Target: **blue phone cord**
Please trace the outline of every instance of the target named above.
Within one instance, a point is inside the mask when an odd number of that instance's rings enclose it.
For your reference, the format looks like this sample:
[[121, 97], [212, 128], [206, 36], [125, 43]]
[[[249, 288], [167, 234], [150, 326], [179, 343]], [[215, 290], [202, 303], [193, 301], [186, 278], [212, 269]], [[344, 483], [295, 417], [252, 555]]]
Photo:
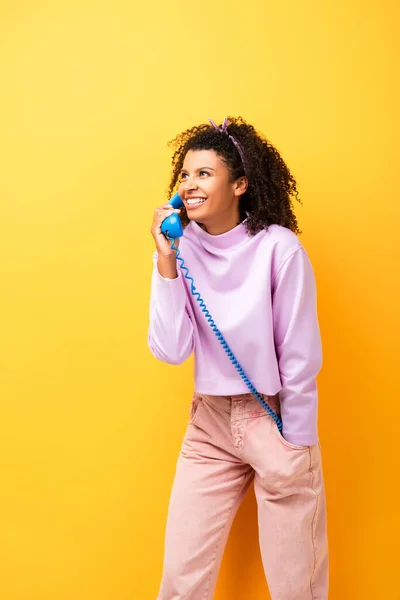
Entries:
[[186, 271], [185, 278], [190, 281], [191, 292], [198, 302], [210, 325], [231, 361], [248, 387], [259, 402], [272, 418], [275, 422], [280, 432], [282, 433], [283, 425], [279, 417], [268, 405], [265, 401], [258, 393], [256, 389], [250, 381], [225, 340], [222, 334], [216, 326], [203, 300], [200, 295], [196, 290], [194, 283], [194, 280], [189, 274], [188, 268], [184, 265], [184, 261], [180, 255], [180, 251], [174, 244], [174, 240], [168, 237], [168, 240], [171, 241], [171, 248], [176, 251], [176, 258], [180, 261], [182, 269]]

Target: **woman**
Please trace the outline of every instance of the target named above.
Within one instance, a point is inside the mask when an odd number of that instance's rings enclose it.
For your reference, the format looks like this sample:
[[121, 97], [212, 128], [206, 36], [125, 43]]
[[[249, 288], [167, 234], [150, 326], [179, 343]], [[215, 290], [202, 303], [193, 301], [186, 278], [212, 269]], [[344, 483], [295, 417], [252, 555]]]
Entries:
[[[316, 377], [322, 367], [322, 350], [317, 312], [316, 285], [310, 258], [298, 238], [299, 231], [290, 196], [298, 197], [296, 182], [276, 148], [242, 118], [228, 118], [219, 127], [212, 121], [180, 133], [171, 143], [175, 145], [170, 196], [177, 188], [185, 206], [178, 210], [165, 203], [155, 211], [151, 232], [156, 246], [150, 304], [149, 348], [157, 359], [177, 366], [195, 352], [194, 392], [190, 409], [190, 418], [179, 455], [167, 519], [164, 564], [158, 600], [203, 600], [213, 598], [220, 564], [234, 515], [253, 480], [258, 509], [259, 540], [263, 564], [272, 600], [326, 600], [328, 596], [328, 551], [325, 494], [318, 429], [318, 397]], [[272, 411], [268, 411], [251, 392], [224, 350], [194, 294], [175, 251], [177, 247], [216, 325], [256, 390]], [[174, 245], [161, 232], [162, 221], [176, 211], [180, 213], [185, 234]]]

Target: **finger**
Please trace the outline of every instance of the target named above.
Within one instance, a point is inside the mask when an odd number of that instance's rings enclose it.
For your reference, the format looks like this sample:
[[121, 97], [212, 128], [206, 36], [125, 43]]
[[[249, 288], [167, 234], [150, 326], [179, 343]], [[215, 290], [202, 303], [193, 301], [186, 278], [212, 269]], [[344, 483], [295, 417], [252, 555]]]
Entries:
[[180, 209], [175, 209], [171, 204], [167, 203], [168, 204], [164, 204], [159, 207], [161, 209], [167, 209], [178, 210]]
[[178, 214], [180, 213], [180, 209], [169, 209], [161, 210], [163, 209], [158, 209], [156, 212], [157, 217], [160, 218], [166, 218], [166, 217], [176, 213]]

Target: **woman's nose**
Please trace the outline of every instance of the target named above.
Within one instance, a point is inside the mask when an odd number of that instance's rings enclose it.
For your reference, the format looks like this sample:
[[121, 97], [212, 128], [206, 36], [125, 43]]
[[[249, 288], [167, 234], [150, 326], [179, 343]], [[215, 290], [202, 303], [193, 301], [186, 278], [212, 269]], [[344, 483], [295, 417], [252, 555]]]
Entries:
[[187, 190], [193, 189], [197, 188], [197, 185], [195, 179], [193, 178], [188, 177], [184, 183], [184, 189]]

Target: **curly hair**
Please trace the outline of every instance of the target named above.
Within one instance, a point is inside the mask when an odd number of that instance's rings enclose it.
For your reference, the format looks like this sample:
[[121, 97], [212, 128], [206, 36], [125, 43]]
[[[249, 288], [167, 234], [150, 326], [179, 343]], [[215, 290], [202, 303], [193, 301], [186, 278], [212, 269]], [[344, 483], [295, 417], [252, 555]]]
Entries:
[[[239, 207], [241, 221], [247, 218], [246, 227], [248, 234], [254, 235], [271, 224], [277, 224], [285, 227], [297, 234], [301, 234], [293, 209], [292, 196], [301, 204], [296, 186], [296, 181], [276, 148], [261, 134], [241, 117], [228, 117], [229, 124], [228, 129], [230, 135], [234, 136], [243, 150], [245, 158], [245, 170], [239, 152], [227, 135], [215, 129], [212, 125], [204, 124], [193, 127], [177, 135], [168, 145], [175, 148], [172, 160], [173, 168], [168, 193], [169, 198], [177, 190], [185, 156], [189, 150], [214, 150], [230, 171], [232, 183], [242, 176], [247, 176], [248, 182], [247, 190], [241, 197]], [[190, 222], [184, 207], [180, 214], [183, 227]]]

